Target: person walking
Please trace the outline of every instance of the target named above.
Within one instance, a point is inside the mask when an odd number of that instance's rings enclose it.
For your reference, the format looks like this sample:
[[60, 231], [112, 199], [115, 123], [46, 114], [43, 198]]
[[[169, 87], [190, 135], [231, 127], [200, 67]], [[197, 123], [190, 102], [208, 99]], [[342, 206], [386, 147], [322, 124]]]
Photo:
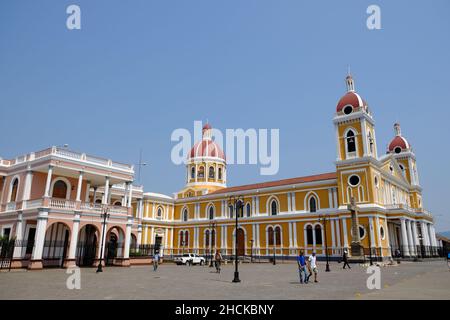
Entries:
[[307, 283], [306, 264], [306, 259], [305, 259], [303, 251], [300, 251], [300, 253], [297, 259], [298, 266], [299, 272], [300, 283]]
[[159, 252], [156, 252], [153, 259], [153, 265], [154, 271], [158, 271], [157, 270], [159, 263]]
[[348, 250], [346, 249], [344, 249], [343, 254], [343, 263], [344, 261], [343, 269], [347, 268], [346, 267], [347, 265], [350, 270], [351, 268], [348, 262]]
[[215, 260], [216, 272], [219, 273], [220, 273], [221, 269], [221, 263], [222, 259], [223, 259], [221, 254], [219, 250], [216, 250], [215, 256]]
[[[316, 283], [318, 282], [317, 277], [318, 270], [317, 265], [317, 259], [316, 254], [314, 251], [311, 256], [310, 255], [308, 260], [310, 265], [310, 267], [311, 269], [314, 274], [314, 282]], [[308, 276], [311, 276], [311, 272], [310, 275]]]

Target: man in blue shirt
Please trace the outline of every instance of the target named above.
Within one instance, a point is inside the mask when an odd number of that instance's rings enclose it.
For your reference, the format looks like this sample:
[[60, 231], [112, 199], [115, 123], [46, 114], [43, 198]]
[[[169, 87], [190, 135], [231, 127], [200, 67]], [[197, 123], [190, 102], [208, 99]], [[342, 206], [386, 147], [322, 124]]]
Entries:
[[[298, 266], [299, 270], [300, 283], [306, 282], [306, 260], [303, 251], [300, 251], [300, 253], [297, 259]], [[303, 273], [303, 277], [302, 275]]]

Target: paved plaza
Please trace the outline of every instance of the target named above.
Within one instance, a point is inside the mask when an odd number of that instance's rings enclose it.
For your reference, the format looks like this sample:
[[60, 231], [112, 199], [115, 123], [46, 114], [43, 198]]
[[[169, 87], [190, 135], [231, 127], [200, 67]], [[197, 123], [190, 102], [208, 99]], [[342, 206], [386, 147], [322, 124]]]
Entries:
[[215, 274], [214, 269], [204, 266], [177, 266], [171, 263], [162, 264], [156, 273], [151, 266], [137, 266], [128, 268], [114, 267], [105, 268], [104, 273], [96, 274], [94, 268], [81, 268], [81, 289], [67, 290], [66, 281], [69, 276], [64, 269], [49, 269], [38, 271], [12, 270], [11, 272], [0, 272], [0, 299], [450, 299], [450, 271], [445, 260], [422, 262], [403, 262], [397, 266], [381, 267], [381, 289], [369, 290], [366, 285], [368, 275], [364, 266], [353, 265], [351, 270], [343, 270], [342, 265], [335, 262], [331, 263], [331, 272], [324, 272], [325, 265], [322, 261], [319, 266], [319, 283], [299, 284], [296, 263], [287, 263], [272, 265], [267, 263], [241, 264], [239, 270], [242, 283], [232, 283], [234, 266], [230, 264], [223, 266], [222, 274]]

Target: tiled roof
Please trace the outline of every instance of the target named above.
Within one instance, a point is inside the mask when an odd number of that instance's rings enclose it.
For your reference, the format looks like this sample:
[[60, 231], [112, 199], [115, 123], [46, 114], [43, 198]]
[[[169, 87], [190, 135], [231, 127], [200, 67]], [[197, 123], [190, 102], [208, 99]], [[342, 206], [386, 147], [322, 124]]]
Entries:
[[209, 194], [219, 194], [250, 190], [267, 188], [272, 187], [287, 185], [297, 184], [302, 183], [313, 182], [325, 180], [336, 179], [337, 177], [336, 172], [327, 173], [315, 175], [300, 177], [286, 179], [274, 181], [253, 184], [231, 187], [218, 190]]

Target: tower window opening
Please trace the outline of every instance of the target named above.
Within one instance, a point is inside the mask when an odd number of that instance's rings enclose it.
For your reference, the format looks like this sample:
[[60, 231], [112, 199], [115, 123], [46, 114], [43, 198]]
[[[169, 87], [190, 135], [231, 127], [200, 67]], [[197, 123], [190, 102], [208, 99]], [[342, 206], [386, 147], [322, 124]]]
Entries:
[[348, 153], [349, 152], [356, 152], [355, 134], [354, 133], [351, 129], [350, 132], [349, 130], [346, 136], [347, 148]]

